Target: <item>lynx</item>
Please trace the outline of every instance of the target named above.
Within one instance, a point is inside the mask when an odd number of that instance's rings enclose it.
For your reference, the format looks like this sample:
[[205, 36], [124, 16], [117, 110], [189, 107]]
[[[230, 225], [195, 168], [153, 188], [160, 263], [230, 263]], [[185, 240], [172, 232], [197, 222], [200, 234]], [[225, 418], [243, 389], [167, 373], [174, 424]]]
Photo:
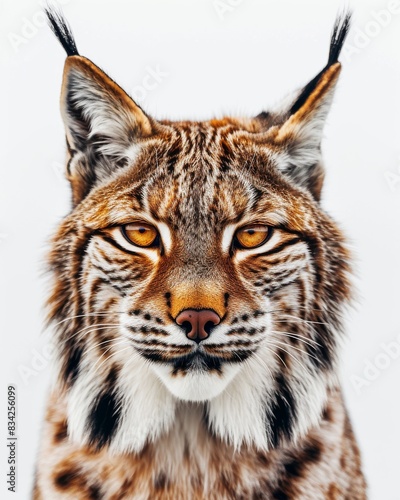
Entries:
[[79, 54], [69, 25], [57, 11], [47, 10], [51, 27], [67, 53], [61, 91], [61, 111], [65, 126], [68, 155], [66, 173], [71, 185], [72, 207], [54, 235], [48, 264], [54, 282], [47, 305], [57, 347], [56, 372], [48, 401], [37, 466], [33, 499], [172, 499], [303, 499], [366, 499], [366, 488], [359, 453], [338, 381], [339, 344], [343, 335], [343, 311], [351, 299], [351, 263], [344, 236], [320, 203], [324, 174], [321, 151], [322, 133], [341, 68], [338, 58], [350, 26], [350, 13], [340, 14], [334, 24], [328, 60], [324, 68], [304, 87], [290, 95], [280, 106], [253, 117], [212, 119], [208, 121], [160, 121], [149, 116], [100, 68]]

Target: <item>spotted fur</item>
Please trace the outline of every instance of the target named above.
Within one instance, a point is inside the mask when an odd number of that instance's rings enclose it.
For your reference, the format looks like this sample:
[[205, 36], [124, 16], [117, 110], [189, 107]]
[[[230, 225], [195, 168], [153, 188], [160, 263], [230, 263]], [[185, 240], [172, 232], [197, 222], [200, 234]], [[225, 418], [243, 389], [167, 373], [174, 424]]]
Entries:
[[[323, 127], [340, 71], [339, 54], [349, 27], [350, 15], [339, 17], [334, 27], [328, 63], [310, 83], [287, 99], [282, 107], [248, 119], [227, 118], [198, 122], [157, 121], [147, 115], [119, 86], [89, 60], [79, 55], [68, 25], [58, 13], [48, 12], [52, 27], [67, 52], [61, 100], [68, 147], [67, 176], [71, 183], [73, 208], [60, 225], [52, 243], [49, 264], [53, 277], [53, 289], [47, 304], [57, 343], [57, 372], [49, 400], [34, 490], [34, 499], [72, 498], [77, 499], [366, 499], [357, 445], [347, 416], [337, 376], [339, 346], [342, 337], [343, 309], [351, 298], [349, 254], [341, 231], [320, 205], [323, 171], [320, 145]], [[190, 340], [175, 319], [185, 309], [211, 309], [222, 319], [200, 344]], [[135, 247], [124, 238], [121, 227], [138, 219], [158, 228], [159, 246], [147, 248]], [[254, 223], [270, 226], [270, 239], [255, 249], [238, 248], [234, 243], [237, 228]]]

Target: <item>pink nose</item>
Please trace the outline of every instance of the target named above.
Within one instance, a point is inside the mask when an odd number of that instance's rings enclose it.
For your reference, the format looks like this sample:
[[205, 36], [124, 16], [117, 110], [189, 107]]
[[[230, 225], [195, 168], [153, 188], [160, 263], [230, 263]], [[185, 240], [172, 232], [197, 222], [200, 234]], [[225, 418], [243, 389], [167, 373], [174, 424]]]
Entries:
[[191, 339], [198, 343], [207, 338], [210, 334], [212, 328], [220, 323], [220, 318], [215, 311], [208, 309], [195, 310], [193, 309], [186, 309], [179, 314], [175, 320], [177, 324], [182, 326], [185, 329], [187, 338]]

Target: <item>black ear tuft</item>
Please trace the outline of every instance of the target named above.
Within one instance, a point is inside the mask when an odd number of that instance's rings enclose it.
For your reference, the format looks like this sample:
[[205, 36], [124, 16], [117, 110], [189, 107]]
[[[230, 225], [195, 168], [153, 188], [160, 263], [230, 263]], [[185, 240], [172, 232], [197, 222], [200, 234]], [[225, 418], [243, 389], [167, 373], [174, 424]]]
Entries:
[[348, 11], [337, 16], [332, 33], [328, 61], [324, 68], [305, 86], [291, 108], [289, 114], [293, 114], [301, 108], [317, 85], [322, 76], [329, 67], [338, 62], [338, 59], [345, 40], [350, 28], [352, 13]]
[[62, 14], [58, 12], [53, 8], [47, 7], [45, 11], [47, 15], [50, 27], [57, 38], [65, 50], [68, 56], [79, 55], [72, 32], [70, 27], [65, 19]]
[[336, 19], [332, 33], [330, 49], [327, 67], [337, 62], [341, 51], [350, 28], [351, 22], [352, 13], [348, 11], [339, 15]]

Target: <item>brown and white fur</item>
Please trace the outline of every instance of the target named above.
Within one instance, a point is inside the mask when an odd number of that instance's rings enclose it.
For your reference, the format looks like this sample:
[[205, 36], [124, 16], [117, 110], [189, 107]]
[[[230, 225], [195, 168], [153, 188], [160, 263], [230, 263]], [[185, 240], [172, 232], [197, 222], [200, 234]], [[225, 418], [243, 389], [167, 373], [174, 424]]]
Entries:
[[[247, 119], [226, 118], [200, 122], [157, 121], [146, 114], [118, 85], [88, 59], [79, 55], [69, 28], [58, 13], [48, 11], [51, 26], [67, 52], [61, 98], [68, 148], [67, 176], [72, 187], [72, 209], [60, 225], [52, 243], [49, 265], [54, 280], [48, 305], [57, 347], [57, 373], [48, 402], [33, 493], [34, 499], [310, 499], [366, 499], [366, 488], [360, 466], [359, 452], [345, 408], [337, 374], [343, 309], [351, 298], [349, 254], [339, 228], [320, 206], [323, 171], [320, 146], [323, 127], [341, 68], [338, 57], [349, 27], [349, 14], [338, 18], [333, 31], [328, 63], [318, 75], [277, 109]], [[175, 319], [184, 310], [212, 310], [221, 319], [201, 342], [192, 341]], [[154, 227], [158, 235], [153, 247], [136, 246], [124, 237], [124, 225], [139, 221]], [[269, 238], [260, 246], [248, 249], [238, 244], [237, 230], [255, 224], [268, 228]]]

